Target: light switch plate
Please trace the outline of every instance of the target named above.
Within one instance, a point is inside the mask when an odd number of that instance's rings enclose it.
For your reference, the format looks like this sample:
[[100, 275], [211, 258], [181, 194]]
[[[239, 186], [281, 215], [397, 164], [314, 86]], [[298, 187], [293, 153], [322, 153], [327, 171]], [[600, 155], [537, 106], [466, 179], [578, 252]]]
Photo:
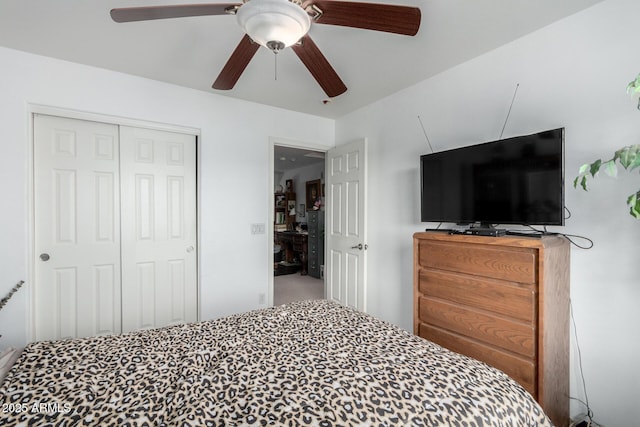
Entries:
[[251, 234], [255, 235], [258, 234], [265, 234], [265, 224], [263, 223], [253, 223], [255, 224], [251, 224]]

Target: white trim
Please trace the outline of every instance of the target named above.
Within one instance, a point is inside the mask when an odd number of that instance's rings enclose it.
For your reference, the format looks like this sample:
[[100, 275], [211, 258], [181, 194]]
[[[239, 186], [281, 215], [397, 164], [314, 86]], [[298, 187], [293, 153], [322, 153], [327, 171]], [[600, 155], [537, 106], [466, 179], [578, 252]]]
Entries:
[[[269, 274], [267, 296], [267, 306], [273, 306], [274, 288], [273, 254], [274, 244], [274, 201], [273, 197], [275, 185], [274, 180], [275, 167], [274, 160], [274, 156], [275, 146], [279, 146], [312, 150], [327, 153], [329, 149], [334, 147], [284, 138], [274, 137], [269, 137], [269, 175], [267, 180], [268, 184], [268, 199], [269, 203], [268, 208], [268, 236], [267, 234], [268, 246], [267, 251], [269, 258], [269, 264], [271, 267], [267, 269]], [[326, 298], [326, 279], [323, 277], [324, 294]], [[325, 159], [325, 165], [324, 176], [327, 177], [327, 163]], [[325, 235], [325, 257], [326, 255], [326, 233]]]
[[28, 306], [26, 320], [27, 325], [26, 332], [27, 342], [32, 342], [35, 338], [35, 302], [33, 288], [35, 273], [35, 215], [34, 186], [34, 154], [34, 114], [28, 107], [27, 128], [27, 154], [26, 158], [27, 166], [26, 168], [27, 174], [25, 193], [27, 196], [27, 220], [28, 220], [26, 256], [27, 264], [27, 289]]
[[34, 164], [34, 115], [38, 114], [118, 125], [119, 126], [129, 126], [185, 134], [195, 136], [196, 140], [196, 209], [197, 281], [197, 320], [201, 319], [202, 306], [201, 289], [201, 279], [202, 275], [200, 222], [201, 218], [201, 169], [200, 165], [201, 135], [201, 129], [191, 127], [116, 116], [37, 104], [27, 103], [27, 110], [27, 180], [27, 190], [28, 228], [27, 233], [28, 237], [27, 252], [27, 284], [26, 289], [29, 302], [27, 317], [27, 342], [33, 342], [35, 338], [35, 303], [32, 290], [35, 274], [35, 237]]
[[201, 133], [201, 129], [178, 125], [124, 117], [84, 111], [69, 109], [38, 104], [28, 104], [28, 111], [31, 117], [34, 114], [41, 114], [88, 121], [92, 121], [117, 125], [151, 129], [163, 131], [193, 135], [199, 138]]

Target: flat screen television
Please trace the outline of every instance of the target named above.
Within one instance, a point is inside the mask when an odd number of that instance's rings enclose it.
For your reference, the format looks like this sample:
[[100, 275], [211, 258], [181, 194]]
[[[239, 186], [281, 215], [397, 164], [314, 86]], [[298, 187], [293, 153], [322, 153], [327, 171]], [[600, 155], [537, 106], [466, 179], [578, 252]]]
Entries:
[[516, 137], [429, 154], [422, 155], [420, 159], [421, 193], [421, 221], [466, 224], [480, 223], [484, 226], [501, 224], [552, 225], [564, 225], [564, 127], [529, 135]]

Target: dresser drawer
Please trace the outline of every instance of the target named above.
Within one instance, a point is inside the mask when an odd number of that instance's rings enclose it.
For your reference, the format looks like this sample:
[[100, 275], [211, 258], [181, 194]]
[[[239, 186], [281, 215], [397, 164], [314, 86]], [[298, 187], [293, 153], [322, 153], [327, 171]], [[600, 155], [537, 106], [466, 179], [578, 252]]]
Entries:
[[443, 271], [420, 269], [419, 273], [418, 292], [424, 296], [440, 299], [484, 310], [506, 316], [532, 324], [536, 323], [537, 294], [534, 285], [520, 285], [504, 281]]
[[491, 245], [460, 244], [431, 241], [420, 241], [418, 248], [418, 261], [420, 266], [464, 273], [522, 283], [534, 284], [537, 280], [537, 252], [526, 248], [507, 248]]
[[536, 354], [536, 328], [532, 325], [516, 321], [500, 316], [496, 316], [466, 307], [448, 303], [425, 297], [419, 297], [419, 322], [431, 325], [466, 336], [478, 341], [516, 353], [529, 358], [534, 358]]
[[316, 212], [310, 211], [312, 212], [308, 212], [308, 220], [309, 228], [311, 228], [317, 226], [318, 222], [318, 213]]
[[419, 324], [418, 335], [435, 343], [454, 351], [474, 358], [489, 364], [501, 370], [522, 385], [534, 398], [538, 398], [537, 387], [537, 380], [536, 363], [532, 360], [514, 355], [500, 350], [494, 347], [486, 345], [469, 338], [425, 324]]

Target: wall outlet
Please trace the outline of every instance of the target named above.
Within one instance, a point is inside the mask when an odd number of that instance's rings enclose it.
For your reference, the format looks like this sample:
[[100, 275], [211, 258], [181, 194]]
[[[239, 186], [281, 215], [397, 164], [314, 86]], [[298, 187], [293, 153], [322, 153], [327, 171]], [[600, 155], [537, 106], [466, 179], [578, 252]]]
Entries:
[[260, 234], [265, 234], [265, 231], [266, 227], [265, 223], [253, 223], [255, 224], [251, 224], [251, 234], [255, 235]]

